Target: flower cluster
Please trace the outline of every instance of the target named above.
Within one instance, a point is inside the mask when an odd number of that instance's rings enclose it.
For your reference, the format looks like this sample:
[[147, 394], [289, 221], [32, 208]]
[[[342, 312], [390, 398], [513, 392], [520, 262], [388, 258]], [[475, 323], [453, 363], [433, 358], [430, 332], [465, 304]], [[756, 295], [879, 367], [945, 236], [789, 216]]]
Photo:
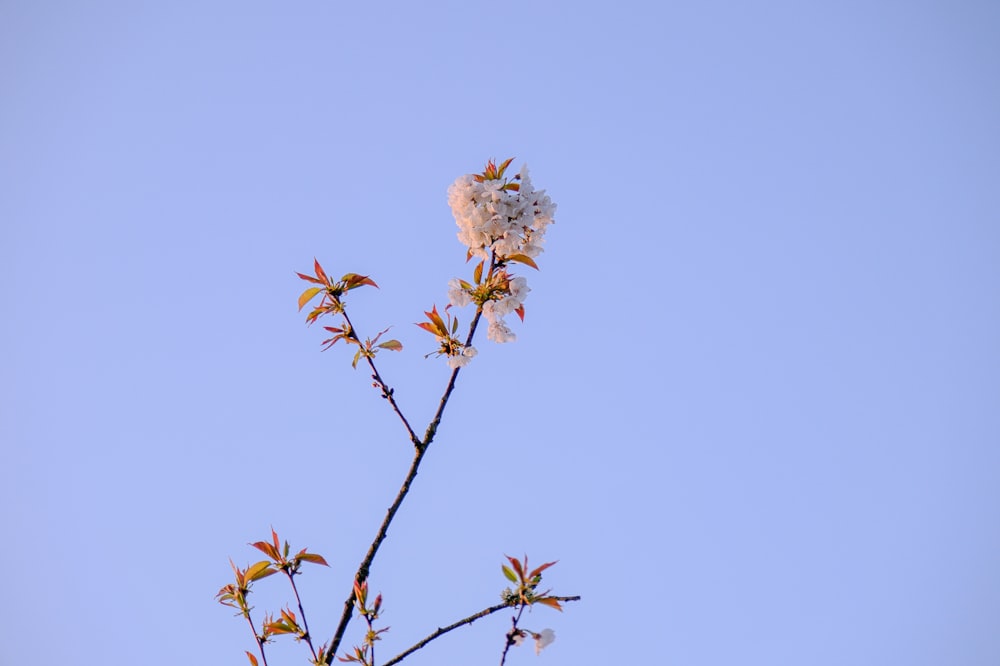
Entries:
[[[520, 263], [537, 268], [534, 260], [543, 250], [545, 229], [552, 223], [556, 206], [543, 190], [534, 190], [525, 165], [511, 180], [503, 177], [513, 158], [498, 166], [491, 160], [482, 173], [459, 177], [449, 189], [449, 203], [459, 228], [458, 238], [468, 249], [468, 257], [477, 256], [482, 260], [476, 270], [475, 285], [454, 278], [449, 284], [449, 302], [458, 308], [475, 302], [489, 322], [488, 338], [499, 343], [515, 341], [516, 337], [504, 320], [505, 315], [515, 312], [523, 319], [523, 302], [530, 290], [524, 277], [515, 277], [506, 270], [507, 263]], [[488, 263], [489, 268], [484, 280], [483, 266]]]
[[469, 248], [470, 254], [488, 260], [494, 257], [499, 260], [521, 255], [533, 258], [541, 253], [546, 228], [552, 221], [556, 206], [543, 190], [535, 190], [530, 180], [526, 164], [510, 181], [503, 176], [513, 157], [497, 167], [491, 160], [482, 174], [460, 176], [448, 190], [449, 203], [459, 228], [458, 239]]

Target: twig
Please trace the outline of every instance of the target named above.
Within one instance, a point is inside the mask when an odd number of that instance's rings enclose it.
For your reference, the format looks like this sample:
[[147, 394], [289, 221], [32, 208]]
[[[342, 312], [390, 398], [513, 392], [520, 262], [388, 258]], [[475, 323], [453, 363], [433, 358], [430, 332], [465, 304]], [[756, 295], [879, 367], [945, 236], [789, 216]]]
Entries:
[[[465, 625], [470, 624], [479, 619], [485, 617], [510, 606], [510, 604], [502, 603], [490, 607], [471, 615], [443, 628], [439, 628], [420, 641], [401, 653], [384, 663], [382, 666], [392, 666], [402, 661], [405, 657], [422, 648], [435, 639], [455, 629]], [[580, 599], [580, 596], [573, 596], [569, 597], [552, 597], [560, 601], [575, 601]]]
[[286, 568], [285, 572], [291, 584], [298, 606], [302, 621], [303, 628], [305, 632], [304, 639], [308, 645], [315, 662], [317, 655], [312, 642], [303, 606], [294, 579], [294, 574], [287, 569]]
[[[417, 439], [393, 401], [390, 402], [402, 419], [415, 444], [415, 454], [405, 478], [395, 499], [389, 508], [378, 531], [358, 569], [353, 581], [358, 584], [367, 580], [371, 565], [381, 544], [386, 537], [389, 525], [409, 491], [412, 483], [417, 475], [420, 464], [428, 448], [434, 437], [447, 403], [456, 383], [460, 368], [454, 368], [437, 410], [428, 428], [422, 441]], [[351, 592], [344, 604], [344, 609], [331, 643], [326, 663], [330, 664], [339, 647], [353, 614], [355, 597], [353, 583]], [[478, 309], [471, 324], [466, 344], [471, 344], [481, 313]]]
[[[394, 390], [387, 385], [381, 377], [374, 363], [374, 359], [366, 354], [365, 358], [372, 372], [372, 378], [378, 385], [382, 392], [382, 395], [389, 403], [402, 422], [407, 432], [412, 443], [418, 448], [421, 443], [396, 402], [394, 398]], [[358, 346], [363, 349], [362, 344], [347, 314], [346, 309], [339, 312], [343, 317], [347, 325], [351, 337]]]

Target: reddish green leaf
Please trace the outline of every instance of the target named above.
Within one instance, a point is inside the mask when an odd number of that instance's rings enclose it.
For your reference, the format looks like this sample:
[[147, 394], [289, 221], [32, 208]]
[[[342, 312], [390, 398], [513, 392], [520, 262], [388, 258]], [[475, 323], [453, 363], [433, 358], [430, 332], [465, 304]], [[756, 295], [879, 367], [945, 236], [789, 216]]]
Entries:
[[537, 270], [539, 270], [537, 265], [534, 260], [526, 255], [522, 254], [514, 254], [506, 257], [507, 261], [512, 261], [524, 264], [529, 266]]
[[445, 325], [443, 320], [438, 313], [435, 304], [430, 312], [425, 311], [425, 313], [428, 317], [435, 325], [438, 331], [445, 335], [447, 334], [447, 328]]
[[314, 258], [314, 263], [315, 275], [321, 282], [325, 284], [329, 284], [329, 279], [327, 275], [319, 263], [317, 259]]
[[296, 272], [296, 274], [302, 279], [314, 283], [319, 284], [323, 284], [322, 282], [314, 277], [306, 275]]
[[562, 607], [557, 599], [547, 597], [535, 599], [535, 603], [538, 603], [546, 605], [556, 609], [562, 612]]
[[435, 327], [431, 324], [426, 322], [415, 323], [417, 326], [437, 336], [438, 332]]
[[246, 650], [246, 654], [252, 666], [258, 666], [258, 661], [256, 657], [250, 652]]
[[525, 310], [523, 304], [521, 305], [515, 309], [515, 313], [519, 316], [520, 319], [523, 323], [525, 312]]
[[323, 565], [326, 566], [330, 566], [327, 562], [321, 555], [312, 553], [307, 553], [303, 552], [295, 556], [299, 559], [305, 561]]
[[270, 568], [270, 562], [266, 561], [260, 561], [248, 568], [246, 572], [246, 579], [249, 581], [255, 581], [276, 573], [274, 569]]
[[393, 351], [400, 351], [403, 349], [403, 345], [398, 341], [393, 339], [382, 343], [377, 346], [381, 348]]
[[249, 545], [259, 550], [265, 554], [273, 560], [279, 559], [278, 551], [274, 549], [271, 545], [266, 542], [260, 541]]
[[481, 283], [482, 273], [483, 271], [484, 261], [480, 261], [474, 270], [474, 280], [477, 285]]
[[531, 572], [528, 576], [528, 578], [532, 579], [541, 574], [543, 571], [557, 563], [559, 561], [554, 561], [547, 563], [543, 564], [531, 571]]

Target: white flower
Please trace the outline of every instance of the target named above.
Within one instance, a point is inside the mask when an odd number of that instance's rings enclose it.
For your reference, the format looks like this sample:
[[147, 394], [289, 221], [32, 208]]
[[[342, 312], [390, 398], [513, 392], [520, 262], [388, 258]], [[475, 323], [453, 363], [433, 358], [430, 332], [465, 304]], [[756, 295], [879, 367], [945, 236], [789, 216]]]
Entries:
[[451, 304], [457, 307], [464, 307], [472, 302], [471, 296], [467, 290], [461, 286], [461, 281], [457, 278], [453, 278], [448, 282], [449, 286], [448, 297]]
[[512, 342], [516, 341], [516, 335], [505, 323], [501, 318], [490, 322], [488, 328], [488, 339], [498, 343]]
[[464, 367], [470, 362], [472, 358], [476, 356], [478, 352], [474, 347], [469, 346], [464, 349], [461, 354], [449, 356], [448, 361], [448, 365], [453, 369]]
[[535, 649], [536, 655], [539, 655], [543, 649], [555, 641], [555, 635], [553, 630], [547, 628], [538, 634], [534, 634], [535, 642]]

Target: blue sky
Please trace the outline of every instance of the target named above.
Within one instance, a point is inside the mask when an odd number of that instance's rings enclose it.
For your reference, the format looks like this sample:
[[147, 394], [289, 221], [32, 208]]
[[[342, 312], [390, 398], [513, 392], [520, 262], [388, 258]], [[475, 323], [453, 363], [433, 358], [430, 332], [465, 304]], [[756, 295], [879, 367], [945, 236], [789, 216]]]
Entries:
[[[328, 638], [356, 567], [410, 460], [407, 438], [343, 348], [320, 354], [321, 331], [306, 328], [294, 304], [314, 255], [333, 273], [368, 273], [381, 285], [349, 299], [354, 323], [371, 334], [389, 325], [407, 348], [379, 364], [407, 415], [423, 430], [448, 376], [429, 336], [412, 325], [431, 304], [445, 304], [447, 280], [469, 274], [445, 197], [448, 184], [492, 158], [517, 157], [559, 206], [514, 344], [477, 343], [481, 353], [462, 375], [439, 435], [374, 567], [371, 585], [385, 594], [387, 633], [380, 655], [395, 654], [437, 627], [497, 602], [504, 553], [560, 562], [545, 575], [556, 593], [583, 595], [562, 614], [541, 608], [524, 625], [559, 637], [539, 658], [523, 647], [508, 663], [993, 665], [1000, 655], [1000, 226], [997, 195], [1000, 167], [1000, 9], [988, 2], [417, 3], [263, 2], [82, 3], [8, 0], [0, 4], [0, 341], [1, 504], [5, 531], [2, 664], [243, 664], [251, 636], [212, 596], [269, 530], [325, 556], [333, 566], [308, 570], [301, 583], [314, 634]], [[407, 664], [496, 663], [509, 619], [499, 614], [434, 643]], [[263, 585], [257, 606], [274, 610], [288, 599], [279, 584]], [[293, 645], [275, 648], [273, 663], [306, 663]]]

